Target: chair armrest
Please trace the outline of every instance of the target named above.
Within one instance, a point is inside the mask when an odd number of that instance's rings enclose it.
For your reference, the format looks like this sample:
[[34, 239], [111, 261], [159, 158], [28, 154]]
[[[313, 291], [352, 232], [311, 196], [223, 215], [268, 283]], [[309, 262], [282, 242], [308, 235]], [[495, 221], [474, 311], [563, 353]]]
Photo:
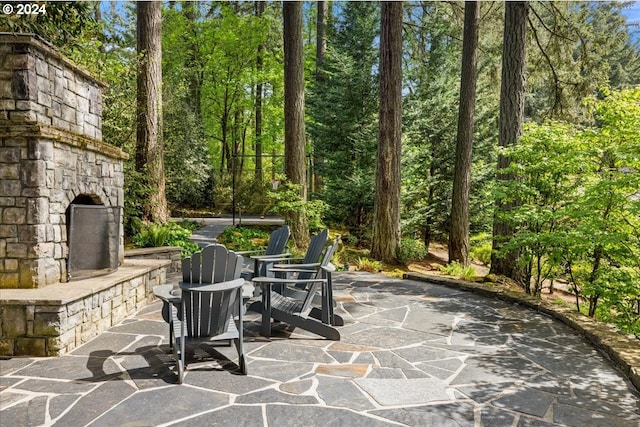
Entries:
[[174, 288], [174, 285], [160, 285], [158, 286], [154, 286], [153, 291], [155, 296], [162, 300], [167, 302], [176, 303], [180, 302], [181, 298], [181, 293], [180, 289]]
[[336, 266], [330, 263], [328, 265], [321, 267], [324, 270], [328, 272], [335, 272], [336, 270]]
[[295, 269], [301, 269], [306, 271], [310, 271], [317, 270], [317, 268], [321, 266], [321, 263], [309, 263], [307, 264], [276, 264], [269, 270], [276, 269], [280, 269], [288, 271], [292, 271]]
[[255, 260], [256, 258], [259, 262], [260, 260], [269, 261], [284, 261], [290, 259], [290, 254], [288, 253], [282, 253], [284, 254], [265, 255], [261, 255], [251, 256], [250, 258]]
[[180, 289], [184, 289], [193, 292], [205, 292], [222, 291], [242, 287], [245, 281], [244, 279], [240, 278], [234, 280], [205, 285], [196, 284], [190, 283], [180, 282]]
[[259, 277], [253, 279], [253, 282], [259, 284], [259, 285], [264, 284], [296, 284], [319, 283], [326, 283], [328, 279], [324, 278], [300, 279], [291, 279], [267, 277]]
[[297, 269], [293, 268], [281, 269], [274, 268], [267, 270], [271, 273], [286, 273], [284, 274], [291, 273], [313, 273], [317, 271], [317, 269]]
[[235, 252], [236, 254], [243, 255], [243, 256], [253, 254], [263, 253], [267, 250], [252, 250], [250, 251], [243, 251]]

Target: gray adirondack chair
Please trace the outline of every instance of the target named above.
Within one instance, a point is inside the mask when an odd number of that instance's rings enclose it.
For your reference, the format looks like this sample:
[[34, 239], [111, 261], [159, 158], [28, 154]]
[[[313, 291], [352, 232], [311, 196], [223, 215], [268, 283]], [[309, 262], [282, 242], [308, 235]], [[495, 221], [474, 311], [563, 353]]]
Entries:
[[[241, 372], [246, 375], [247, 369], [243, 346], [243, 332], [242, 287], [245, 280], [241, 278], [208, 285], [202, 285], [191, 283], [181, 283], [181, 316], [178, 315], [178, 310], [172, 310], [174, 335], [176, 337], [173, 354], [176, 359], [178, 370], [178, 383], [182, 384], [187, 367], [186, 346], [188, 342], [208, 342], [225, 340], [235, 344], [238, 355], [238, 365]], [[230, 252], [230, 265], [237, 259], [241, 264], [241, 258]]]
[[[199, 286], [229, 281], [240, 278], [244, 258], [236, 253], [228, 251], [222, 244], [210, 244], [200, 252], [195, 253], [191, 256], [182, 260], [182, 283], [188, 283]], [[182, 293], [181, 288], [170, 285], [160, 285], [153, 288], [155, 295], [163, 301], [162, 315], [164, 320], [169, 324], [169, 345], [173, 349], [174, 339], [173, 315], [171, 311], [171, 303], [177, 310], [177, 316], [182, 317], [180, 302]]]
[[[310, 270], [306, 273], [300, 273], [300, 279], [310, 278], [315, 275], [317, 267], [320, 265], [319, 261], [325, 246], [328, 240], [328, 229], [326, 229], [311, 238], [305, 257], [301, 258], [292, 257], [287, 254], [286, 256], [273, 256], [266, 260], [264, 265], [265, 271], [260, 275], [254, 277], [267, 276], [274, 276], [270, 271], [274, 265], [278, 264], [282, 268], [288, 268], [281, 264], [285, 263], [290, 268], [305, 269]], [[249, 307], [250, 310], [259, 312], [261, 303], [258, 300]], [[283, 288], [281, 284], [277, 284], [271, 289], [279, 293], [288, 292]], [[301, 285], [303, 290], [305, 288]]]
[[290, 256], [288, 253], [284, 253], [290, 234], [290, 229], [288, 225], [284, 225], [271, 233], [266, 250], [248, 251], [236, 252], [246, 258], [242, 273], [242, 277], [250, 281], [254, 276], [265, 276], [268, 265], [272, 263], [271, 258], [277, 258], [279, 259]]
[[[272, 270], [277, 277], [258, 277], [253, 279], [254, 283], [262, 288], [262, 303], [260, 309], [262, 313], [262, 334], [269, 338], [271, 333], [271, 319], [284, 322], [294, 328], [298, 327], [332, 340], [340, 340], [340, 333], [336, 328], [334, 319], [331, 274], [336, 269], [330, 262], [337, 248], [340, 239], [338, 238], [325, 251], [321, 262], [312, 269], [307, 266], [298, 269], [289, 267], [283, 268], [274, 267]], [[295, 288], [293, 293], [283, 292], [276, 292], [271, 288], [276, 284], [288, 288]], [[319, 291], [321, 295], [321, 305], [319, 309], [312, 306], [313, 300]], [[313, 315], [314, 307], [319, 315]]]
[[284, 257], [278, 258], [273, 256], [270, 260], [270, 263], [267, 267], [267, 271], [264, 275], [270, 275], [269, 271], [274, 265], [278, 264], [280, 268], [307, 269], [311, 270], [307, 273], [303, 272], [299, 273], [301, 279], [309, 278], [315, 275], [315, 270], [320, 264], [320, 259], [328, 240], [328, 228], [310, 238], [311, 239], [305, 255], [303, 258]]

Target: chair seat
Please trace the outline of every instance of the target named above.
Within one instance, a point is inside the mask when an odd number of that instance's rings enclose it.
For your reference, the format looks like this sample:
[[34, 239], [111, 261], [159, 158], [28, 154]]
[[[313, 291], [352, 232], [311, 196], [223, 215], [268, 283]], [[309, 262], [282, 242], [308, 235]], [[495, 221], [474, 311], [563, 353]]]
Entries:
[[[239, 332], [234, 320], [230, 315], [230, 317], [226, 332], [218, 335], [202, 337], [185, 337], [185, 341], [209, 341], [230, 340], [234, 339], [239, 338]], [[180, 331], [182, 327], [182, 323], [177, 314], [178, 310], [174, 310], [172, 318], [173, 322], [174, 335], [175, 339], [175, 345], [179, 348]]]
[[303, 307], [303, 302], [299, 300], [281, 295], [281, 294], [271, 291], [271, 301], [272, 309], [275, 309], [293, 314], [301, 314]]

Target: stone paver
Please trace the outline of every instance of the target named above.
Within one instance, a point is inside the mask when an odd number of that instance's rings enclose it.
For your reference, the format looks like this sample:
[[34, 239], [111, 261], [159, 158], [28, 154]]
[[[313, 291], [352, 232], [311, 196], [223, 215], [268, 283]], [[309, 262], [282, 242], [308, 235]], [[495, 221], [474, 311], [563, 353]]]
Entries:
[[162, 320], [157, 302], [62, 358], [0, 359], [0, 421], [2, 425], [89, 426], [133, 425], [240, 426], [534, 426], [640, 426], [640, 394], [611, 363], [570, 328], [546, 316], [514, 304], [432, 284], [361, 273], [337, 273], [334, 282], [338, 313], [345, 318], [341, 342], [331, 342], [301, 331], [289, 331], [276, 325], [271, 341], [260, 336], [259, 315], [249, 312], [244, 326], [249, 376], [236, 373], [234, 347], [194, 348], [193, 356], [206, 363], [187, 372], [184, 385], [175, 385], [176, 375], [168, 347], [168, 328]]

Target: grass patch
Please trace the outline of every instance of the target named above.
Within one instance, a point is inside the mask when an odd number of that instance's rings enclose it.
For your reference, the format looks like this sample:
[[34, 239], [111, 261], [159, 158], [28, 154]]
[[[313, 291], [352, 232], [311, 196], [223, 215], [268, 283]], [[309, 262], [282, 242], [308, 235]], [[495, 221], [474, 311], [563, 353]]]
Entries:
[[470, 266], [465, 267], [458, 262], [455, 261], [448, 264], [439, 267], [442, 273], [451, 276], [461, 278], [468, 281], [473, 281], [476, 275], [476, 272], [474, 268]]

